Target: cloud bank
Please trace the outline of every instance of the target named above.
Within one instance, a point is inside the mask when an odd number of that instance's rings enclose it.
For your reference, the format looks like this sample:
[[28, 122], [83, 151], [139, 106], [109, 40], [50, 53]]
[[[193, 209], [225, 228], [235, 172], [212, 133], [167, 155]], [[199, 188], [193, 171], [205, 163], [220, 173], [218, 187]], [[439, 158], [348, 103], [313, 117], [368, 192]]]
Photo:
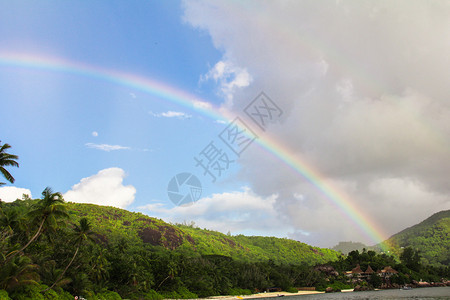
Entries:
[[[184, 1], [184, 20], [193, 27], [209, 33], [216, 48], [223, 51], [223, 56], [208, 74], [201, 76], [200, 80], [214, 79], [224, 95], [224, 107], [242, 116], [242, 109], [263, 89], [284, 111], [282, 125], [272, 127], [264, 134], [274, 139], [299, 159], [311, 165], [328, 182], [345, 193], [352, 204], [368, 215], [386, 237], [427, 217], [437, 211], [450, 208], [450, 108], [448, 79], [450, 75], [450, 3], [443, 1], [293, 1], [289, 2], [267, 1], [238, 1]], [[290, 236], [316, 245], [332, 246], [341, 240], [361, 241], [370, 244], [375, 242], [360, 232], [345, 213], [306, 180], [278, 160], [257, 147], [251, 147], [240, 160], [242, 170], [238, 179], [247, 181], [256, 196], [266, 200], [276, 192], [278, 196], [271, 205], [276, 214], [282, 216], [286, 231]], [[234, 70], [245, 70], [251, 80], [241, 80], [246, 84], [232, 84], [236, 77]], [[261, 228], [268, 226], [262, 221]], [[231, 72], [226, 66], [232, 66]]]
[[23, 194], [29, 195], [30, 198], [32, 198], [32, 195], [30, 190], [25, 188], [19, 188], [11, 186], [7, 186], [5, 187], [0, 187], [0, 197], [1, 201], [6, 202], [12, 202], [18, 199], [22, 199]]
[[131, 204], [132, 204], [135, 198], [136, 189], [131, 185], [123, 186], [123, 181], [126, 175], [124, 170], [120, 168], [110, 168], [99, 171], [97, 174], [81, 179], [79, 183], [75, 184], [71, 189], [63, 195], [66, 201], [80, 203], [90, 203], [99, 205], [110, 206], [121, 208], [125, 208]]
[[279, 217], [274, 207], [277, 197], [275, 194], [263, 198], [252, 192], [249, 188], [245, 187], [240, 191], [229, 192], [218, 194], [214, 194], [210, 197], [205, 197], [199, 200], [192, 205], [186, 206], [178, 206], [171, 208], [166, 208], [162, 203], [152, 203], [138, 208], [153, 216], [161, 217], [165, 220], [173, 222], [181, 223], [185, 221], [194, 221], [197, 226], [226, 233], [229, 231], [232, 233], [240, 233], [245, 232], [263, 234], [276, 235], [283, 234], [283, 224], [278, 221]]

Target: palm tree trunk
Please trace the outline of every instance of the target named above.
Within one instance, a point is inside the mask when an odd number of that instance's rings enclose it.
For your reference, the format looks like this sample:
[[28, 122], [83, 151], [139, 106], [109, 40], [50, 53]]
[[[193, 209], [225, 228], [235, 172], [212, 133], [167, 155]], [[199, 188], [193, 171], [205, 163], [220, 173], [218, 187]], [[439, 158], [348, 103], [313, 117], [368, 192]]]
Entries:
[[41, 292], [45, 292], [51, 289], [61, 280], [68, 269], [73, 262], [75, 258], [76, 257], [80, 247], [80, 245], [79, 244], [71, 260], [68, 265], [67, 265], [63, 271], [58, 277], [56, 280], [51, 286]]
[[156, 290], [157, 292], [158, 290], [165, 281], [171, 277], [171, 275], [168, 275], [158, 286]]
[[28, 241], [28, 243], [19, 250], [10, 254], [10, 256], [6, 259], [5, 263], [7, 263], [18, 254], [22, 252], [37, 238], [40, 234], [46, 219], [46, 217], [44, 217], [37, 231], [33, 237]]

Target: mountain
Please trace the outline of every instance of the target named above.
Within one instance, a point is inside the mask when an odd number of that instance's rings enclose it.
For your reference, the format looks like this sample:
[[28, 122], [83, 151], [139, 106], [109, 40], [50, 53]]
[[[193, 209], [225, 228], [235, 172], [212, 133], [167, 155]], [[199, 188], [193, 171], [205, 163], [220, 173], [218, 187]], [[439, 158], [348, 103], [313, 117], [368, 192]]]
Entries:
[[356, 250], [358, 250], [360, 253], [365, 247], [365, 249], [369, 249], [369, 247], [362, 243], [358, 242], [347, 241], [345, 242], [340, 242], [335, 246], [332, 249], [332, 250], [339, 251], [346, 255], [350, 252]]
[[329, 249], [315, 247], [293, 240], [282, 238], [254, 236], [245, 236], [241, 235], [231, 236], [215, 231], [197, 228], [191, 225], [175, 225], [167, 223], [162, 220], [150, 217], [140, 213], [131, 212], [121, 209], [90, 204], [67, 203], [67, 207], [72, 220], [75, 224], [83, 217], [88, 219], [98, 234], [98, 238], [104, 242], [112, 241], [116, 242], [123, 239], [129, 244], [139, 245], [143, 243], [162, 250], [171, 250], [194, 254], [207, 255], [219, 255], [228, 256], [241, 261], [254, 262], [271, 260], [277, 263], [314, 265], [337, 259], [342, 254]]
[[405, 229], [389, 238], [385, 243], [386, 243], [392, 247], [392, 251], [397, 255], [401, 253], [401, 248], [410, 247], [414, 249], [418, 249], [421, 253], [424, 263], [438, 266], [445, 265], [450, 265], [450, 210], [446, 210], [434, 214], [430, 217], [420, 223]]

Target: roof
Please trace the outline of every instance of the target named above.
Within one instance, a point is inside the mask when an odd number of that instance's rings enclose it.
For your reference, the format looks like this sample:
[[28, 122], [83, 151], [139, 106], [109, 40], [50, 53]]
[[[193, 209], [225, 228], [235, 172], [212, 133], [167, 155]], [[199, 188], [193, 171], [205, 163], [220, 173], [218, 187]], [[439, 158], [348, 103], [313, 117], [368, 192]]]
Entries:
[[391, 267], [389, 266], [385, 267], [382, 271], [383, 272], [389, 273], [393, 273], [395, 274], [399, 272], [397, 271]]
[[352, 268], [352, 273], [355, 274], [359, 274], [364, 273], [360, 267], [360, 266], [358, 263], [357, 265], [353, 270]]
[[378, 270], [377, 273], [389, 273], [396, 274], [399, 272], [397, 271], [391, 267], [389, 266], [386, 267], [381, 270], [382, 271]]
[[370, 264], [365, 272], [367, 274], [371, 274], [375, 273], [371, 267]]

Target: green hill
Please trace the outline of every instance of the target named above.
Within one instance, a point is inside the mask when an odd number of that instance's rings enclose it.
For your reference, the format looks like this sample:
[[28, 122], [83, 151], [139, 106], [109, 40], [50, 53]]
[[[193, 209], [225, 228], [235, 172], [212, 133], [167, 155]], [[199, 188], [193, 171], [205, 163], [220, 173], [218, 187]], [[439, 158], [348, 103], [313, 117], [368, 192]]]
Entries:
[[240, 295], [275, 287], [291, 292], [294, 286], [313, 286], [322, 284], [326, 278], [314, 270], [314, 265], [337, 260], [342, 254], [332, 250], [318, 248], [296, 241], [272, 237], [246, 236], [230, 236], [217, 232], [186, 225], [174, 225], [145, 215], [111, 207], [88, 204], [65, 203], [50, 191], [39, 200], [18, 200], [12, 203], [0, 203], [0, 299], [5, 298], [5, 292], [12, 299], [73, 299], [73, 295], [85, 296], [89, 299], [153, 299], [171, 298], [175, 299], [203, 297], [215, 295]]
[[[300, 242], [282, 238], [238, 235], [233, 236], [184, 224], [173, 225], [158, 219], [116, 208], [87, 204], [66, 203], [50, 190], [45, 188], [42, 199], [31, 200], [27, 198], [10, 203], [0, 203], [0, 299], [73, 299], [75, 294], [90, 299], [188, 299], [218, 295], [240, 295], [267, 290], [274, 287], [286, 291], [298, 291], [293, 287], [315, 287], [322, 290], [329, 286], [329, 270], [347, 271], [357, 264], [364, 266], [369, 265], [379, 268], [390, 264], [416, 281], [422, 278], [431, 281], [436, 281], [448, 275], [448, 268], [423, 267], [412, 258], [411, 269], [407, 265], [397, 264], [393, 257], [371, 251], [354, 251], [344, 258], [338, 251], [313, 247]], [[416, 235], [421, 230], [431, 230], [435, 238], [443, 223], [448, 233], [448, 219], [439, 215], [418, 225]], [[344, 277], [335, 282], [338, 288], [351, 287]], [[448, 242], [448, 234], [439, 238]]]
[[116, 243], [124, 238], [129, 244], [147, 244], [156, 248], [205, 255], [221, 255], [231, 257], [236, 260], [252, 262], [272, 260], [276, 263], [299, 264], [315, 265], [337, 259], [340, 254], [333, 250], [315, 247], [294, 240], [271, 237], [249, 236], [229, 236], [218, 232], [185, 225], [173, 225], [156, 218], [149, 217], [143, 214], [131, 212], [121, 209], [90, 204], [67, 203], [68, 211], [71, 216], [72, 222], [76, 223], [83, 217], [87, 218], [99, 234], [99, 238], [103, 241]]
[[392, 251], [397, 254], [401, 253], [401, 248], [410, 247], [420, 251], [423, 259], [423, 263], [440, 266], [440, 265], [444, 265], [448, 266], [450, 263], [450, 210], [446, 210], [437, 213], [428, 218], [420, 223], [405, 229], [389, 238], [386, 242], [387, 244], [392, 246]]

